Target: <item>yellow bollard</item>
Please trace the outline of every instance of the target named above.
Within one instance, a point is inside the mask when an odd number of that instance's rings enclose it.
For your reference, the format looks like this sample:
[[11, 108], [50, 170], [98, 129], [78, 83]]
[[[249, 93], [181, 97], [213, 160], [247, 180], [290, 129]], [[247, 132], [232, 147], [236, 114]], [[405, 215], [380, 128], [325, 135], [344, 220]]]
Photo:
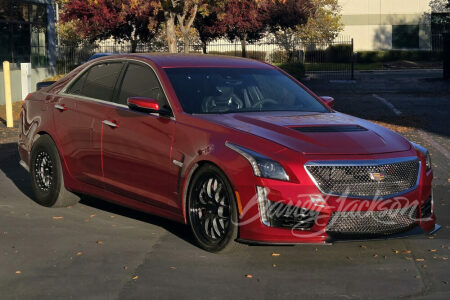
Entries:
[[12, 106], [11, 89], [10, 68], [10, 64], [7, 60], [3, 62], [4, 83], [5, 96], [6, 112], [6, 114], [7, 127], [12, 129], [13, 125], [13, 117]]

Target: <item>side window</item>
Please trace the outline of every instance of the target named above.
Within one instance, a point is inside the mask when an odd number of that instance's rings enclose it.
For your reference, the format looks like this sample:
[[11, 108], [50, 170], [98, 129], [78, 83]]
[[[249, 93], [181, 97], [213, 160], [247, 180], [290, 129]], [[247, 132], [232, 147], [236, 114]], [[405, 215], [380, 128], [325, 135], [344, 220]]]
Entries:
[[110, 101], [118, 78], [122, 69], [123, 63], [107, 63], [95, 65], [92, 67], [74, 82], [67, 91], [67, 93], [89, 97], [106, 101]]
[[81, 95], [84, 82], [89, 72], [84, 72], [84, 74], [77, 78], [75, 82], [67, 89], [66, 93], [71, 94], [77, 95]]
[[127, 99], [130, 97], [144, 97], [156, 99], [159, 103], [161, 107], [167, 105], [167, 101], [165, 97], [162, 89], [155, 74], [152, 69], [147, 66], [136, 64], [131, 63], [128, 67], [122, 82], [120, 91], [118, 97], [118, 103], [121, 104], [127, 105]]

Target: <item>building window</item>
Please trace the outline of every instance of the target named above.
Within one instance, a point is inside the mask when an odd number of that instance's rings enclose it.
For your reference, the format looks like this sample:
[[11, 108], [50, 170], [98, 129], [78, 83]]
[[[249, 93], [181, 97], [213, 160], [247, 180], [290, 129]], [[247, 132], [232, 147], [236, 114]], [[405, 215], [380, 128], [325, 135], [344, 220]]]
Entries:
[[419, 49], [419, 25], [393, 25], [392, 32], [392, 43], [393, 49]]
[[37, 4], [25, 1], [9, 0], [0, 0], [0, 46], [0, 61], [8, 60], [13, 63], [30, 62], [35, 66], [42, 66], [47, 65], [47, 50], [48, 46], [47, 37], [47, 27], [48, 23], [47, 16], [47, 6], [44, 4]]

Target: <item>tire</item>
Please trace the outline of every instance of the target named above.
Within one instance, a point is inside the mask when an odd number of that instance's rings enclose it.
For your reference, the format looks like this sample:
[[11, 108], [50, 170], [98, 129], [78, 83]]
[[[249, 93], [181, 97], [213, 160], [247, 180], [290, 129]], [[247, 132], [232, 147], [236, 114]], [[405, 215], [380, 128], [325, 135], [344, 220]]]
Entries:
[[241, 245], [234, 241], [238, 238], [238, 215], [235, 197], [232, 187], [224, 173], [220, 169], [213, 165], [207, 164], [199, 168], [192, 177], [187, 196], [187, 214], [189, 223], [195, 240], [199, 247], [210, 252], [228, 252], [234, 250]]
[[42, 135], [33, 145], [31, 153], [30, 164], [31, 183], [36, 202], [42, 206], [51, 207], [65, 207], [76, 204], [80, 200], [79, 196], [69, 191], [65, 188], [60, 157], [56, 147], [50, 136], [46, 135]]

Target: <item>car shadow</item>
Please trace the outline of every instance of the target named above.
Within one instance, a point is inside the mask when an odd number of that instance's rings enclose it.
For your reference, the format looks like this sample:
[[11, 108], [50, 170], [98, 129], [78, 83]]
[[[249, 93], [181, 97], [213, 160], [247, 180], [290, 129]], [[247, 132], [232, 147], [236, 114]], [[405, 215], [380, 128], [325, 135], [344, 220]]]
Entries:
[[[183, 224], [173, 221], [127, 208], [93, 197], [83, 195], [80, 200], [80, 204], [111, 213], [151, 224], [165, 229], [176, 236], [191, 244], [195, 244], [194, 240], [189, 227]], [[8, 143], [4, 144], [0, 144], [0, 169], [5, 175], [17, 188], [21, 192], [31, 201], [33, 201], [33, 193], [28, 172], [19, 165], [20, 157], [18, 152], [16, 143]], [[6, 181], [4, 184], [8, 184]]]

